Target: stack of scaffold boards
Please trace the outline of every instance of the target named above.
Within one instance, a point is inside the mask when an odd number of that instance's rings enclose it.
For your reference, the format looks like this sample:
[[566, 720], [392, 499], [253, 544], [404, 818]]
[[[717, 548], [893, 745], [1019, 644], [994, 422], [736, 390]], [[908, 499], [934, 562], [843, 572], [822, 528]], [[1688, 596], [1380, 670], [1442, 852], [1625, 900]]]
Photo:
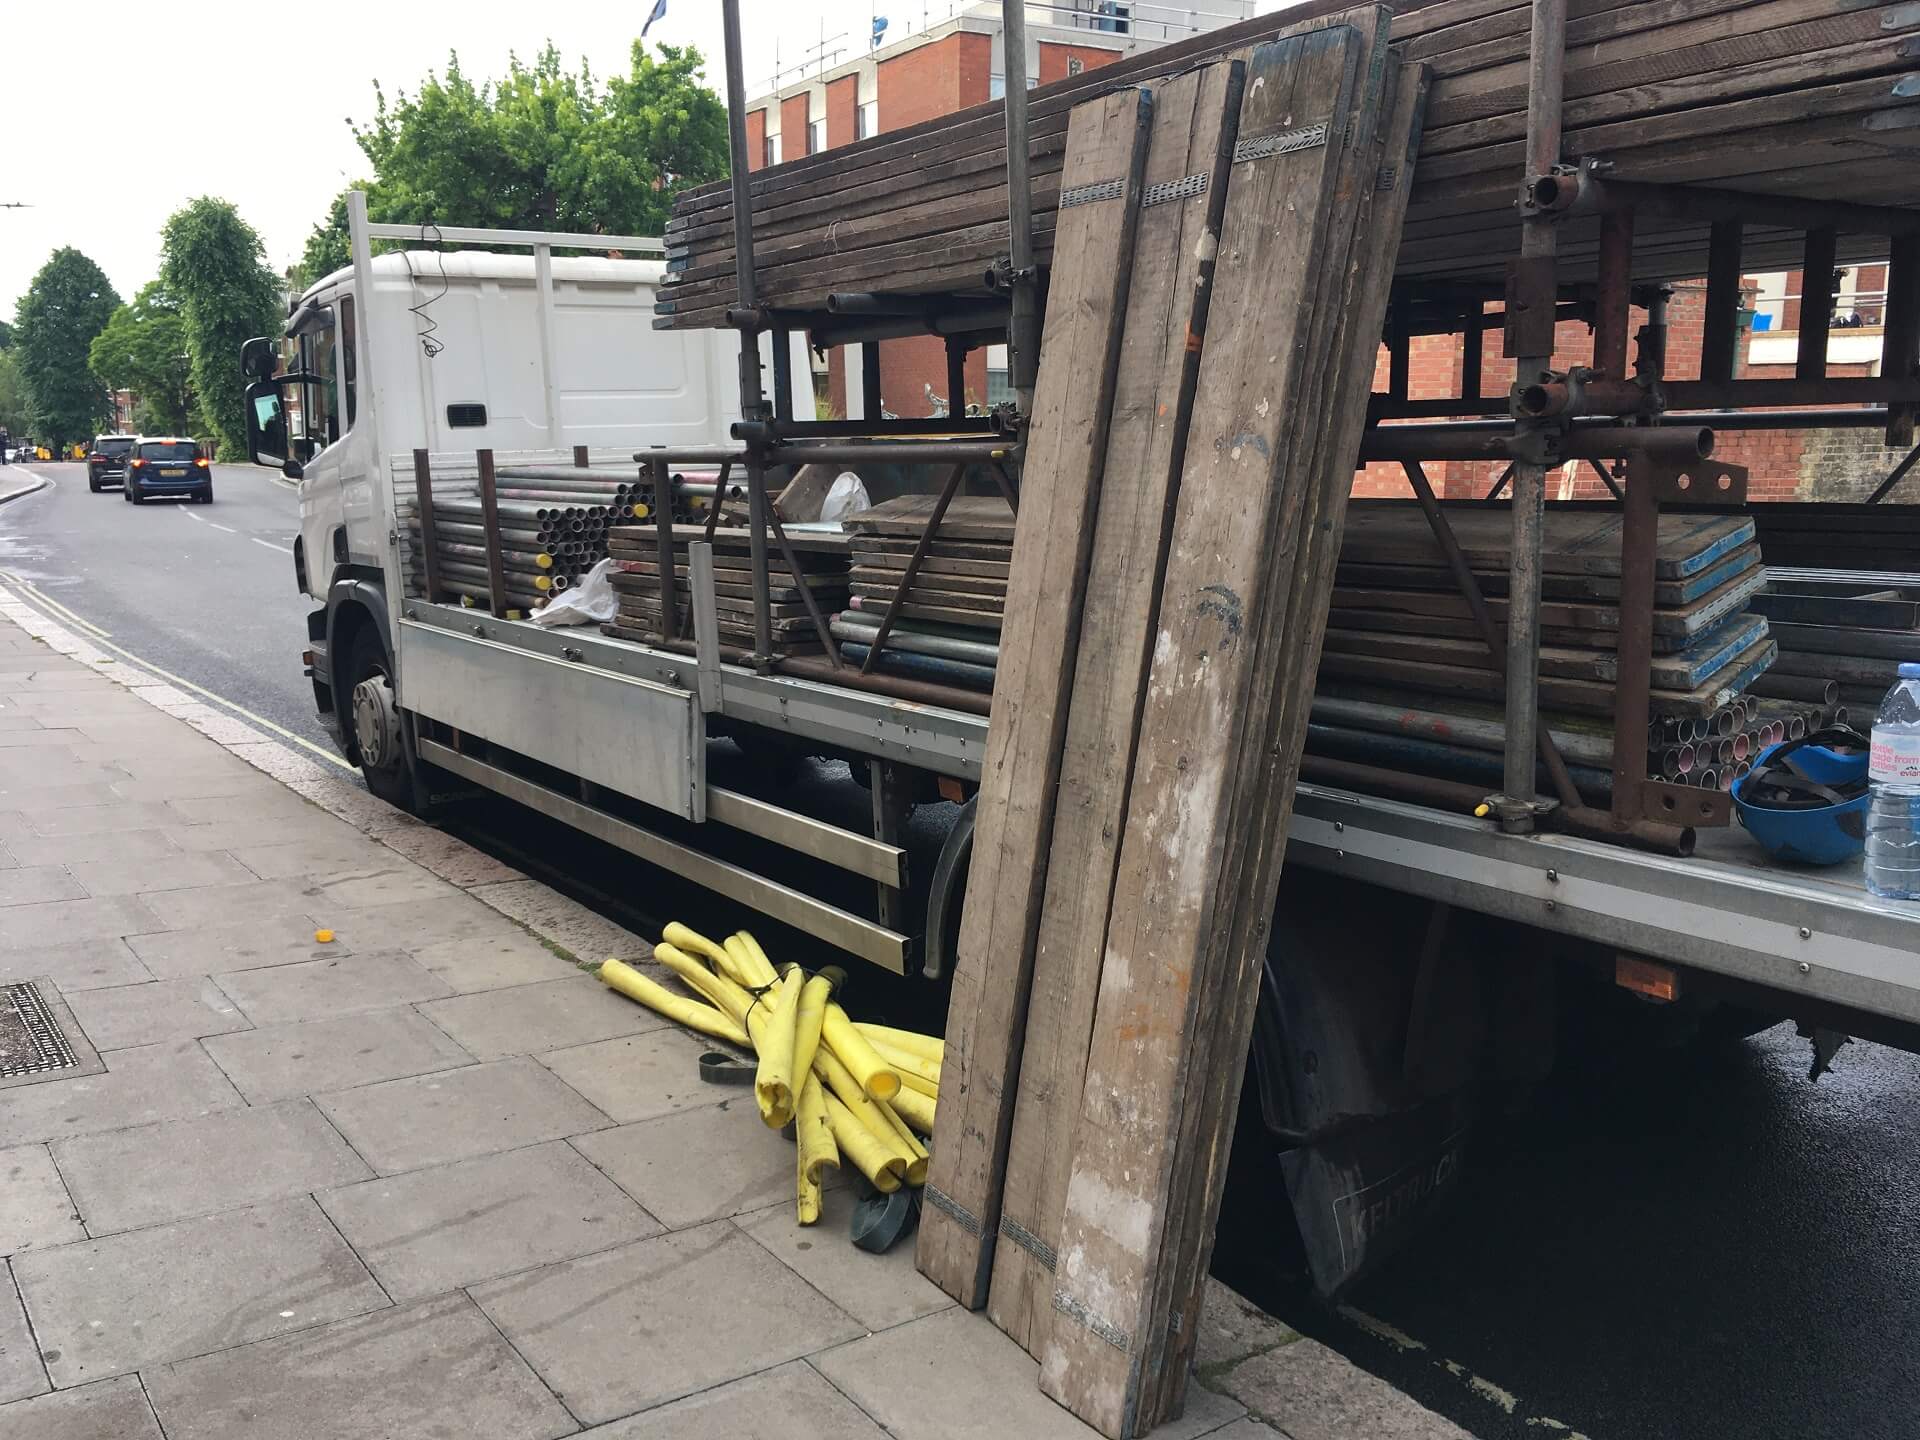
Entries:
[[[1920, 175], [1910, 161], [1920, 93], [1911, 80], [1920, 9], [1899, 0], [1577, 0], [1569, 8], [1564, 69], [1565, 161], [1604, 160], [1614, 180], [1688, 184], [1805, 197], [1908, 205], [1920, 198]], [[998, 101], [757, 171], [751, 181], [758, 302], [779, 308], [825, 311], [829, 294], [847, 291], [987, 293], [983, 277], [1007, 252], [1005, 125]], [[1522, 0], [1393, 0], [1392, 37], [1403, 60], [1429, 66], [1433, 79], [1415, 190], [1396, 266], [1401, 274], [1498, 282], [1517, 241], [1512, 192], [1523, 167], [1531, 6]], [[1067, 117], [1074, 106], [1119, 86], [1147, 84], [1306, 25], [1336, 23], [1339, 0], [1311, 0], [1043, 85], [1028, 98], [1035, 251], [1044, 265], [1056, 251]], [[656, 302], [663, 328], [718, 327], [737, 300], [730, 191], [724, 182], [684, 191], [665, 230], [669, 272]], [[1640, 216], [1636, 267], [1649, 278], [1706, 274], [1709, 239], [1707, 223]], [[1563, 279], [1591, 278], [1598, 249], [1597, 217], [1565, 223], [1559, 252]], [[1745, 263], [1750, 270], [1800, 266], [1800, 235], [1748, 228]], [[1873, 237], [1840, 235], [1840, 262], [1881, 257]]]
[[[788, 537], [800, 569], [792, 570], [777, 551], [769, 554], [769, 601], [775, 654], [814, 654], [823, 650], [801, 589], [806, 587], [823, 617], [847, 602], [848, 541], [845, 536], [788, 528]], [[673, 638], [690, 641], [696, 637], [688, 545], [708, 540], [713, 546], [717, 632], [723, 648], [750, 651], [754, 645], [754, 593], [749, 536], [742, 530], [675, 524], [670, 533], [675, 621]], [[616, 567], [612, 582], [618, 597], [618, 618], [602, 627], [609, 635], [646, 642], [661, 640], [659, 531], [652, 525], [618, 527], [609, 533], [609, 550]]]
[[894, 614], [874, 669], [990, 693], [994, 686], [1013, 549], [1015, 515], [999, 497], [958, 497], [949, 503], [904, 593], [899, 588], [934, 516], [936, 497], [916, 495], [886, 501], [843, 522], [851, 533], [847, 609], [833, 617], [832, 630], [848, 663], [863, 665], [888, 611]]
[[834, 998], [838, 980], [832, 971], [808, 976], [797, 964], [774, 965], [751, 933], [738, 932], [718, 944], [682, 925], [669, 922], [651, 957], [682, 982], [686, 993], [672, 989], [634, 965], [610, 957], [597, 970], [603, 984], [698, 1033], [736, 1045], [756, 1055], [755, 1098], [761, 1121], [775, 1130], [793, 1127], [796, 1141], [796, 1211], [799, 1224], [812, 1224], [820, 1218], [822, 1185], [827, 1169], [854, 1168], [882, 1194], [924, 1185], [929, 1161], [924, 1137], [932, 1135], [943, 1046], [936, 1038], [882, 1026], [855, 1024]]
[[[1503, 666], [1484, 642], [1424, 513], [1411, 503], [1360, 502], [1351, 510], [1338, 568], [1307, 750], [1318, 756], [1499, 787]], [[1765, 577], [1753, 521], [1745, 515], [1670, 512], [1660, 518], [1656, 551], [1648, 774], [1682, 783], [1727, 789], [1778, 719], [1784, 736], [1790, 716], [1764, 716], [1749, 690], [1773, 694], [1763, 679], [1778, 653], [1767, 619], [1751, 609]], [[1612, 719], [1619, 619], [1621, 518], [1613, 510], [1548, 508], [1542, 550], [1541, 702], [1575, 781], [1591, 803], [1603, 803], [1611, 791]], [[1442, 507], [1496, 622], [1504, 626], [1511, 524], [1506, 509], [1470, 503]]]
[[1287, 38], [1076, 106], [1067, 125], [1058, 231], [1010, 572], [942, 1072], [941, 1126], [920, 1226], [919, 1267], [966, 1306], [980, 1307], [1039, 1359], [1042, 1389], [1109, 1437], [1140, 1435], [1182, 1407], [1295, 777], [1425, 92], [1425, 73], [1388, 53], [1385, 10], [1364, 7]]

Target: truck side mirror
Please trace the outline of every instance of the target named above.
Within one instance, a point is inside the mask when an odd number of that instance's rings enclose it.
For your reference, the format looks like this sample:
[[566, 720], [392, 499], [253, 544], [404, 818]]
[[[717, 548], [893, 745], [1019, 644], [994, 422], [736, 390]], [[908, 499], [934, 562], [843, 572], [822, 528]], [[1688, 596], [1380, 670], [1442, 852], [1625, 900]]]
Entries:
[[241, 366], [243, 373], [249, 380], [260, 381], [270, 379], [274, 374], [279, 362], [278, 347], [271, 337], [254, 337], [245, 342], [242, 349]]
[[284, 469], [289, 465], [288, 429], [279, 388], [271, 379], [260, 379], [246, 387], [244, 401], [249, 453], [253, 463]]

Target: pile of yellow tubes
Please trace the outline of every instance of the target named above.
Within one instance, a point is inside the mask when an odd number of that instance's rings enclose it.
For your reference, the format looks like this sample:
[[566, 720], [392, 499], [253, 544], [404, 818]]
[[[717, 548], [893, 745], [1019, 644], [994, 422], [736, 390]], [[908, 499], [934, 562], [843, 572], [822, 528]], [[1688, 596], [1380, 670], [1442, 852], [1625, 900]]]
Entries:
[[943, 1049], [941, 1039], [891, 1027], [854, 1023], [833, 997], [833, 982], [823, 975], [808, 976], [794, 963], [777, 968], [750, 934], [742, 931], [716, 943], [678, 923], [667, 924], [653, 957], [683, 981], [692, 996], [674, 992], [625, 962], [608, 958], [597, 972], [605, 985], [688, 1028], [751, 1050], [759, 1057], [754, 1089], [759, 1115], [770, 1129], [795, 1126], [797, 1211], [800, 1224], [813, 1224], [821, 1215], [821, 1172], [848, 1160], [882, 1193], [924, 1184], [929, 1159], [922, 1137], [932, 1135]]

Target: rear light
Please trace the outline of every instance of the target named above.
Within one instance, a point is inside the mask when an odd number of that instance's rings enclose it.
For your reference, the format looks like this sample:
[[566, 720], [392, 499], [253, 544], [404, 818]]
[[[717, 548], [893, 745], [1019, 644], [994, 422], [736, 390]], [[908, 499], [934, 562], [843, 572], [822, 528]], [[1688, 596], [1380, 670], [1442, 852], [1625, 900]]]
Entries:
[[141, 468], [146, 466], [149, 462], [143, 458], [134, 458], [128, 462], [131, 468]]
[[198, 457], [194, 462], [197, 467], [206, 468], [210, 468], [210, 461], [204, 457]]

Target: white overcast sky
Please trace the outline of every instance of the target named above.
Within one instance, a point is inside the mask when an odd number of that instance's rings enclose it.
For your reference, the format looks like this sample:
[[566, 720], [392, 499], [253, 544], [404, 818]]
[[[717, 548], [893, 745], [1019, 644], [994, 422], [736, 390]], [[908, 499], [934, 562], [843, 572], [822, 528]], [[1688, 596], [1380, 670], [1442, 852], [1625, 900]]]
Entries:
[[[181, 202], [204, 193], [232, 200], [262, 235], [276, 270], [296, 259], [309, 229], [338, 189], [366, 172], [346, 122], [370, 117], [376, 78], [389, 91], [412, 88], [454, 50], [475, 79], [501, 74], [511, 53], [529, 56], [551, 39], [570, 68], [585, 56], [598, 76], [622, 69], [653, 0], [545, 0], [541, 3], [420, 4], [417, 0], [325, 0], [302, 6], [226, 0], [0, 0], [0, 202], [24, 202], [32, 208], [0, 210], [0, 318], [12, 319], [21, 294], [53, 249], [71, 244], [98, 261], [124, 299], [156, 274], [160, 226]], [[824, 34], [850, 56], [863, 46], [875, 12], [889, 17], [889, 38], [901, 37], [962, 7], [952, 0], [742, 0], [748, 94], [763, 92], [774, 69], [801, 61]], [[672, 0], [648, 40], [697, 46], [706, 58], [710, 84], [725, 93], [718, 0]]]

